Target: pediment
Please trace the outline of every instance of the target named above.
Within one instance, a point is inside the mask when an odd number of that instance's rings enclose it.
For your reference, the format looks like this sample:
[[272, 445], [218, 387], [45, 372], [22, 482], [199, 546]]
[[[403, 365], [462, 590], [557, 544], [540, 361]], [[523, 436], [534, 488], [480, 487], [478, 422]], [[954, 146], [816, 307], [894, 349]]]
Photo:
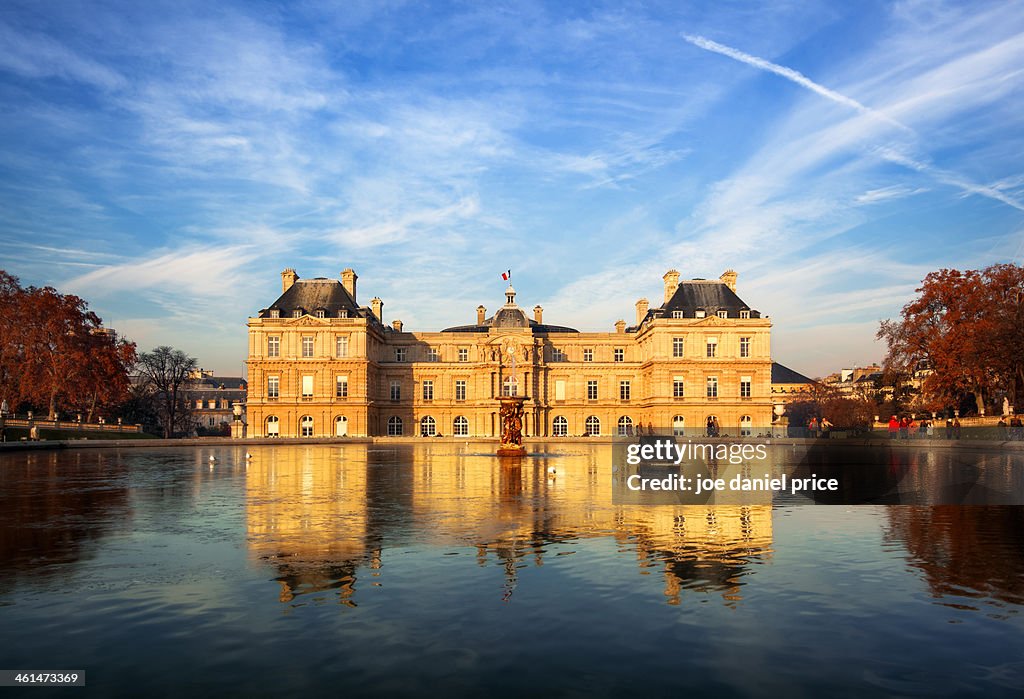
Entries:
[[724, 320], [720, 318], [716, 315], [709, 315], [704, 318], [699, 320], [695, 325], [702, 326], [718, 326], [726, 324]]
[[286, 319], [285, 325], [300, 327], [322, 326], [328, 324], [328, 319], [319, 319], [308, 315], [305, 315], [299, 318], [294, 318]]

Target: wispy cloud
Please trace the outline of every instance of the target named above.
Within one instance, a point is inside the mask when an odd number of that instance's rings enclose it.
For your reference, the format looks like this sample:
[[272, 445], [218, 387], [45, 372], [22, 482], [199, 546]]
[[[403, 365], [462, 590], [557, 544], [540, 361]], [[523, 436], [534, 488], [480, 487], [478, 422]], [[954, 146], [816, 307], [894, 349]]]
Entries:
[[779, 65], [703, 37], [683, 34], [684, 40], [699, 48], [723, 55], [761, 70], [776, 74], [838, 104], [849, 107], [861, 113], [906, 131], [911, 131], [910, 128], [878, 110], [868, 107], [854, 99], [813, 81], [794, 69]]

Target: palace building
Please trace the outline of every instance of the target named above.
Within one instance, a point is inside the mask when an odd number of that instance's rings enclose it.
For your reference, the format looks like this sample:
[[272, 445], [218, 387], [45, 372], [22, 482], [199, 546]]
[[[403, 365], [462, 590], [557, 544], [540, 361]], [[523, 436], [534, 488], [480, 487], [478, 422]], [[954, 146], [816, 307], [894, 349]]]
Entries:
[[736, 292], [737, 273], [729, 269], [716, 280], [680, 280], [676, 270], [665, 273], [663, 303], [653, 308], [646, 298], [635, 302], [635, 324], [617, 321], [612, 332], [581, 332], [571, 327], [545, 323], [541, 306], [532, 308], [532, 319], [517, 303], [515, 289], [507, 287], [504, 304], [490, 317], [483, 305], [477, 307], [475, 322], [434, 332], [406, 331], [399, 319], [385, 325], [382, 300], [374, 296], [368, 307], [357, 302], [357, 274], [346, 268], [339, 279], [301, 279], [292, 268], [283, 271], [281, 297], [249, 320], [247, 432], [254, 437], [418, 436], [499, 437], [499, 396], [525, 396], [524, 436], [556, 437], [633, 434], [639, 425], [663, 433], [703, 435], [709, 418], [716, 418], [723, 436], [747, 436], [767, 432], [772, 420], [770, 321], [740, 299]]

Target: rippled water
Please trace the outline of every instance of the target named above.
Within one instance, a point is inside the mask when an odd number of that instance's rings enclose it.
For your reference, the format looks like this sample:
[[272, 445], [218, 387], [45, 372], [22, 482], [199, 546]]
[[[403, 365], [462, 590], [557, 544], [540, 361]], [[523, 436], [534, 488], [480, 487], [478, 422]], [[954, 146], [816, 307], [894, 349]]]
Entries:
[[530, 457], [517, 468], [480, 452], [484, 446], [439, 443], [411, 446], [372, 445], [251, 447], [251, 463], [242, 448], [91, 450], [0, 454], [0, 669], [84, 669], [86, 689], [31, 690], [32, 695], [119, 696], [260, 696], [264, 695], [601, 696], [684, 694], [727, 696], [1019, 696], [1024, 689], [1024, 507], [613, 505], [610, 446], [559, 444]]

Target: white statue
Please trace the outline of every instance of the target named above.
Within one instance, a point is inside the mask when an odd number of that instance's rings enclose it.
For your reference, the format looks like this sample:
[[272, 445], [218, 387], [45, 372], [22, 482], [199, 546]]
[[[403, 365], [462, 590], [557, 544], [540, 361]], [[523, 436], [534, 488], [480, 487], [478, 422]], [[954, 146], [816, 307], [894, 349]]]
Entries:
[[1007, 397], [1004, 397], [1002, 411], [1002, 416], [1010, 416], [1010, 408]]

